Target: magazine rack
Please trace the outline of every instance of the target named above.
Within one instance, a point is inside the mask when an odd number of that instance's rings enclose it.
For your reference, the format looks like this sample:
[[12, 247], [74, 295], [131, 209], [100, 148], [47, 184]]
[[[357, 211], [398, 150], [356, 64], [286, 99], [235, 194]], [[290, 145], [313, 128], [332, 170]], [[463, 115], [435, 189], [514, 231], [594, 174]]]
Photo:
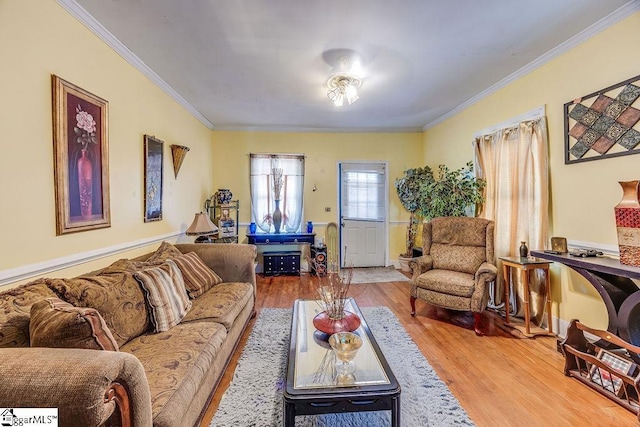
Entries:
[[[639, 360], [640, 348], [624, 341], [617, 336], [609, 332], [590, 328], [573, 319], [570, 323], [566, 337], [560, 344], [565, 360], [564, 374], [573, 377], [632, 412], [640, 419], [640, 404], [639, 400], [640, 392], [640, 376], [638, 372], [638, 366], [632, 359]], [[599, 358], [602, 348], [615, 349], [605, 353], [623, 362], [625, 374]], [[584, 331], [601, 339], [593, 343], [585, 338]]]

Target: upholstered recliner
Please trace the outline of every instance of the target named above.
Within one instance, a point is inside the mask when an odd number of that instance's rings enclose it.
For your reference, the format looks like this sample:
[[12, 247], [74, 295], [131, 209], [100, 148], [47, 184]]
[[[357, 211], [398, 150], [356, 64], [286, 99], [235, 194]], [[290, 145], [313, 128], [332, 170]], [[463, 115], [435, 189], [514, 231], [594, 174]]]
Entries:
[[424, 224], [423, 229], [423, 255], [410, 261], [409, 265], [413, 271], [410, 295], [411, 315], [415, 316], [415, 302], [418, 297], [430, 304], [443, 308], [464, 311], [474, 312], [474, 329], [477, 335], [483, 335], [479, 328], [481, 316], [489, 297], [488, 284], [495, 280], [497, 272], [494, 257], [494, 222], [486, 219], [469, 217], [441, 217]]

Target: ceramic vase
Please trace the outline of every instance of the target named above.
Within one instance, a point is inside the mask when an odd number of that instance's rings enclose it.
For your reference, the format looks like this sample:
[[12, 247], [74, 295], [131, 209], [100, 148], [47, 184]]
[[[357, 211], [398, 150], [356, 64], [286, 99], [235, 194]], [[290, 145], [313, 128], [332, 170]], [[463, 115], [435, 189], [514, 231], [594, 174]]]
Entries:
[[327, 311], [323, 311], [314, 317], [313, 324], [316, 329], [326, 334], [332, 335], [332, 334], [340, 332], [351, 332], [357, 329], [362, 322], [356, 314], [345, 310], [340, 316], [330, 315]]
[[312, 221], [308, 221], [306, 227], [306, 229], [307, 233], [311, 234], [313, 231], [313, 226]]
[[226, 205], [230, 203], [232, 199], [232, 194], [230, 190], [228, 189], [217, 189], [219, 190], [215, 193], [216, 201], [217, 201], [219, 205]]
[[622, 200], [614, 207], [620, 257], [620, 263], [638, 267], [640, 263], [640, 180], [619, 182], [622, 188], [623, 192]]
[[526, 242], [522, 241], [519, 250], [519, 254], [521, 258], [525, 258], [527, 257], [529, 252], [527, 247]]
[[279, 207], [280, 200], [275, 200], [275, 209], [272, 216], [273, 219], [274, 231], [275, 234], [279, 234], [282, 221], [282, 214]]
[[256, 223], [252, 222], [251, 222], [249, 226], [249, 233], [251, 234], [255, 234], [257, 230], [257, 226]]
[[77, 167], [79, 191], [80, 211], [82, 217], [90, 217], [92, 213], [92, 175], [93, 175], [91, 159], [88, 156], [87, 149], [81, 149], [81, 156], [77, 162]]

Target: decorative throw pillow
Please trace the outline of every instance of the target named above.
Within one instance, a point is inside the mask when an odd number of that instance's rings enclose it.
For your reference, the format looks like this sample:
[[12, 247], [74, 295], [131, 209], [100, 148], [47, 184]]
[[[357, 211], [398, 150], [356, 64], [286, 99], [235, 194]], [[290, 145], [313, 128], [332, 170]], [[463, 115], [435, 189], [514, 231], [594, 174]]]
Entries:
[[209, 268], [194, 251], [171, 259], [178, 267], [182, 273], [185, 285], [190, 298], [194, 299], [201, 295], [212, 287], [224, 281], [210, 268]]
[[178, 324], [184, 317], [192, 306], [187, 294], [182, 274], [176, 264], [172, 260], [168, 260], [162, 265], [134, 273], [134, 276], [144, 290], [150, 313], [151, 321], [156, 332], [163, 332]]
[[126, 272], [133, 272], [161, 264], [165, 261], [153, 263], [142, 261], [134, 261], [127, 259], [121, 259], [116, 261], [99, 272], [101, 275], [105, 275], [110, 274]]
[[76, 307], [57, 298], [47, 298], [32, 305], [30, 319], [30, 346], [36, 347], [75, 348], [101, 350], [118, 351], [118, 345], [99, 312], [95, 309]]
[[146, 301], [145, 294], [131, 272], [124, 271], [107, 274], [92, 275], [61, 279], [49, 279], [49, 286], [59, 298], [77, 307], [86, 307], [95, 309], [100, 313], [120, 347], [132, 339], [146, 332], [150, 327], [149, 314]]
[[182, 255], [182, 252], [170, 243], [163, 241], [159, 248], [148, 258], [145, 261], [148, 263], [163, 263], [166, 259]]

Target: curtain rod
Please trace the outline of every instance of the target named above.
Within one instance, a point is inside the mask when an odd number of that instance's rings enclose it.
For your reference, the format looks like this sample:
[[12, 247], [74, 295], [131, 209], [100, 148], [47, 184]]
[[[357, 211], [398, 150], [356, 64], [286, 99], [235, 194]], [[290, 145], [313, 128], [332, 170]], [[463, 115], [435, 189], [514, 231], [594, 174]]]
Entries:
[[543, 117], [546, 113], [545, 108], [545, 105], [540, 106], [527, 112], [511, 118], [503, 122], [476, 132], [472, 135], [474, 139], [480, 136], [490, 134], [502, 129], [513, 127], [524, 121], [533, 120]]

